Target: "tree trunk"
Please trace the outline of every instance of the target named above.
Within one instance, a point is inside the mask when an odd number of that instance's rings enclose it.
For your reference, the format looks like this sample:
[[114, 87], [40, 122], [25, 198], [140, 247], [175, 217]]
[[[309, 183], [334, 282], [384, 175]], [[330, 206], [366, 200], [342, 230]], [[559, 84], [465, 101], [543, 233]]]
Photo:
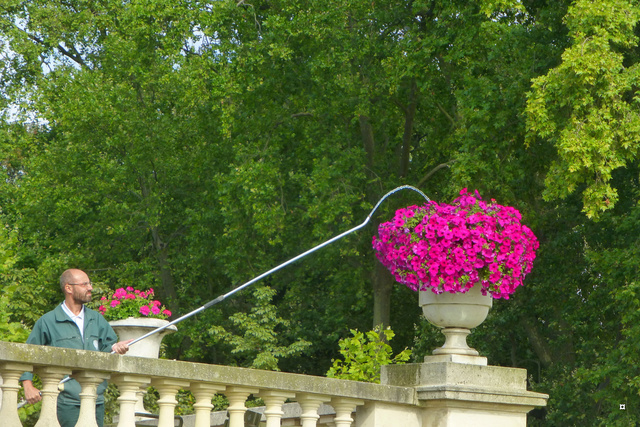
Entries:
[[165, 303], [173, 313], [177, 313], [179, 310], [179, 306], [173, 278], [168, 261], [168, 253], [167, 246], [161, 239], [156, 227], [152, 227], [153, 245], [156, 250], [156, 256], [159, 268], [158, 275], [160, 279], [161, 287], [160, 293], [165, 298]]
[[417, 107], [417, 86], [414, 78], [411, 83], [409, 104], [404, 111], [405, 113], [405, 123], [404, 127], [402, 151], [399, 168], [399, 176], [402, 178], [406, 178], [409, 170], [410, 162], [410, 154], [412, 149], [413, 129], [415, 115]]
[[[149, 225], [152, 239], [153, 247], [155, 251], [159, 269], [158, 274], [161, 285], [160, 294], [165, 303], [169, 308], [174, 313], [179, 311], [178, 301], [171, 272], [168, 261], [168, 245], [162, 239], [158, 227]], [[150, 198], [150, 189], [144, 177], [138, 176], [139, 183], [143, 200]]]
[[545, 338], [541, 336], [537, 329], [537, 326], [533, 320], [528, 317], [522, 317], [522, 323], [532, 346], [542, 366], [547, 367], [553, 363], [553, 358], [551, 350], [548, 345]]
[[[391, 308], [391, 295], [395, 280], [389, 271], [380, 263], [376, 261], [376, 267], [374, 268], [372, 281], [374, 302], [373, 313], [373, 328], [380, 325], [384, 328], [390, 326]], [[406, 107], [402, 107], [405, 117], [402, 147], [400, 158], [398, 176], [402, 178], [406, 178], [410, 165], [410, 155], [412, 148], [412, 143], [414, 122], [417, 105], [418, 90], [414, 79], [411, 83], [409, 97], [409, 102]], [[360, 116], [360, 125], [364, 146], [367, 153], [367, 158], [368, 166], [372, 171], [375, 160], [374, 157], [375, 141], [372, 127], [367, 117]]]
[[374, 303], [373, 312], [373, 327], [379, 326], [383, 329], [390, 325], [391, 299], [391, 295], [395, 280], [389, 271], [378, 261], [374, 270], [372, 279]]
[[[390, 310], [391, 292], [394, 281], [392, 276], [382, 264], [376, 261], [376, 266], [373, 270], [371, 276], [371, 280], [373, 291], [373, 328], [380, 325], [384, 328], [390, 325]], [[370, 183], [367, 189], [367, 200], [375, 205], [378, 194], [376, 186], [372, 184], [375, 180], [375, 175], [373, 171], [375, 147], [375, 141], [373, 129], [368, 117], [360, 115], [359, 119], [360, 129], [364, 148], [366, 153], [366, 168]], [[377, 221], [374, 225], [374, 229], [377, 230]]]
[[375, 144], [373, 130], [368, 117], [360, 115], [359, 117], [359, 121], [361, 133], [363, 144], [367, 157], [367, 162], [368, 174], [370, 174], [373, 169], [374, 160]]

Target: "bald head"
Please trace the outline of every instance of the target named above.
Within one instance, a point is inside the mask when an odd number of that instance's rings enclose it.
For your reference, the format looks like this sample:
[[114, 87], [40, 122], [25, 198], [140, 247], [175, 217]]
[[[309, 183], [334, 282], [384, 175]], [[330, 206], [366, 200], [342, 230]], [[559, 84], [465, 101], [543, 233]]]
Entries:
[[81, 282], [86, 275], [82, 270], [76, 269], [69, 269], [64, 271], [60, 277], [60, 287], [64, 294], [65, 290], [65, 284], [71, 284], [78, 283], [78, 278]]

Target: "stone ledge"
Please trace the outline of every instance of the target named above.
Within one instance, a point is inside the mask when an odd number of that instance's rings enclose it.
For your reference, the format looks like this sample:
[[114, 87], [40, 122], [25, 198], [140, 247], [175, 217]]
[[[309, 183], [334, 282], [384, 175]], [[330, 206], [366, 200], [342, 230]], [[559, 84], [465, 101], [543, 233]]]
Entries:
[[488, 366], [488, 358], [481, 356], [461, 355], [455, 354], [443, 354], [439, 355], [432, 355], [424, 357], [424, 363], [437, 363], [448, 362], [484, 366]]
[[120, 359], [118, 371], [122, 373], [133, 373], [144, 372], [145, 375], [180, 378], [189, 381], [201, 381], [230, 386], [250, 386], [254, 388], [287, 390], [298, 393], [328, 394], [333, 396], [372, 400], [392, 401], [403, 404], [412, 404], [416, 402], [413, 388], [368, 383], [297, 374], [198, 363], [167, 360], [156, 360], [144, 358], [129, 357]]
[[534, 407], [545, 406], [548, 399], [548, 395], [529, 391], [517, 392], [508, 392], [501, 390], [484, 389], [450, 386], [436, 386], [424, 387], [417, 387], [417, 395], [422, 405], [430, 406], [430, 401], [447, 400], [453, 401], [449, 405], [464, 407], [468, 408], [470, 403], [497, 404], [502, 404], [512, 406], [523, 406], [530, 409]]
[[132, 374], [165, 378], [176, 378], [189, 382], [206, 382], [228, 386], [246, 386], [268, 390], [285, 390], [297, 393], [311, 393], [346, 398], [386, 401], [409, 405], [417, 404], [415, 389], [408, 387], [384, 385], [297, 374], [180, 361], [121, 356], [116, 354], [14, 343], [0, 342], [0, 360], [7, 362], [17, 362], [31, 364], [35, 367], [40, 366], [61, 366], [75, 371], [84, 370], [96, 370], [109, 373]]
[[0, 359], [6, 362], [18, 362], [31, 364], [35, 367], [53, 365], [72, 369], [73, 370], [99, 370], [109, 372], [114, 372], [118, 370], [120, 356], [107, 353], [85, 350], [80, 350], [25, 344], [4, 342], [0, 342]]
[[430, 362], [430, 363], [383, 366], [381, 372], [382, 383], [391, 385], [407, 387], [426, 386], [459, 386], [501, 390], [511, 393], [515, 392], [526, 391], [526, 369], [466, 364], [450, 362]]

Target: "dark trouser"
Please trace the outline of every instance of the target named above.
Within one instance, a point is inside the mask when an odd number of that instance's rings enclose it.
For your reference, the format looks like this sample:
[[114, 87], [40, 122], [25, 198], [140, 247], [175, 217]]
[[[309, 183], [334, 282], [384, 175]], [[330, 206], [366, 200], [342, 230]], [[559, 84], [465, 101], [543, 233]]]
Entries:
[[[80, 407], [79, 405], [69, 404], [58, 401], [57, 406], [57, 416], [61, 427], [75, 427], [79, 417]], [[96, 407], [96, 420], [99, 427], [103, 427], [104, 419], [104, 413], [105, 411], [104, 404], [98, 404]]]

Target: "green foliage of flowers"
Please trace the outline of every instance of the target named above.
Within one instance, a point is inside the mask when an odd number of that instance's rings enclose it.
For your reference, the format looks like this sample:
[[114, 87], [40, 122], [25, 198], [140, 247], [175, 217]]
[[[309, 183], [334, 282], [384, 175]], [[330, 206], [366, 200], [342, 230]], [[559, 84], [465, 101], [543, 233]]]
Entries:
[[391, 364], [404, 364], [411, 357], [411, 350], [406, 349], [392, 357], [393, 350], [388, 343], [396, 334], [389, 327], [382, 331], [379, 326], [365, 333], [352, 329], [351, 332], [354, 337], [344, 338], [339, 341], [340, 352], [345, 360], [333, 360], [333, 365], [327, 373], [327, 377], [359, 381], [380, 383], [380, 366]]

